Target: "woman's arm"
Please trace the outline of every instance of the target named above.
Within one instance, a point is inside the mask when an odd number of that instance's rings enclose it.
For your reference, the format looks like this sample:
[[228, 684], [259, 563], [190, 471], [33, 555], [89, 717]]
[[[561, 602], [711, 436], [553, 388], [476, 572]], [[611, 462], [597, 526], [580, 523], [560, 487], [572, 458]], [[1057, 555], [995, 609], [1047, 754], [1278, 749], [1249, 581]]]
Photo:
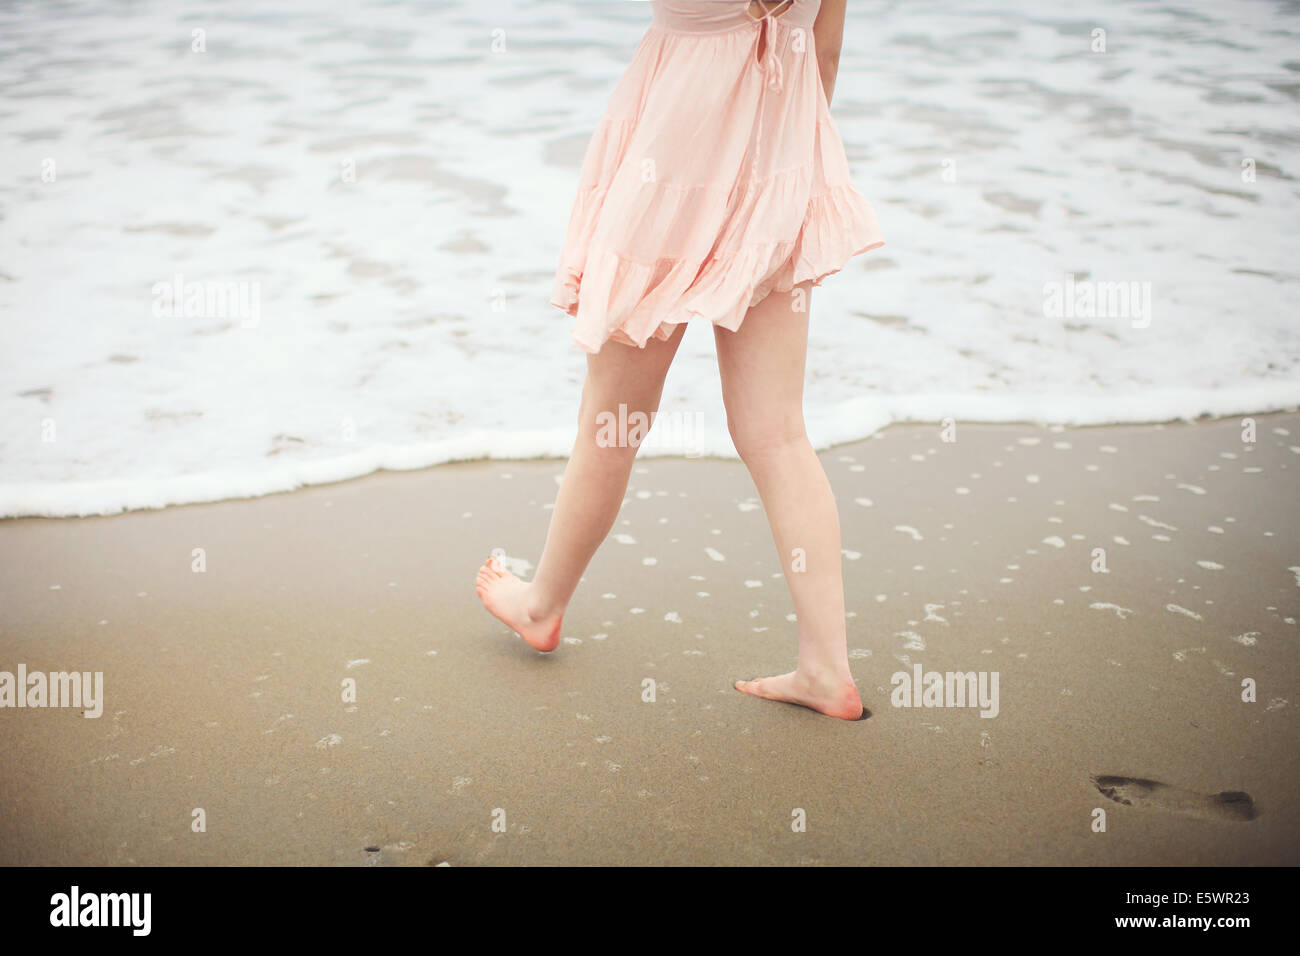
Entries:
[[815, 47], [819, 70], [828, 105], [832, 96], [839, 63], [847, 0], [822, 0], [813, 28]]

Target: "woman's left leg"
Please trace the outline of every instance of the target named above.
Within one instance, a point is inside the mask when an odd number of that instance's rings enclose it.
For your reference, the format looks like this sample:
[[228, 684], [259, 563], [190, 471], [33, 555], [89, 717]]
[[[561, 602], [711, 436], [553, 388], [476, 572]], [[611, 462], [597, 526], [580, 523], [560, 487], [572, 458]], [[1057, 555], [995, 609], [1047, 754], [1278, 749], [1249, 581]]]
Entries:
[[[607, 536], [620, 510], [638, 446], [607, 442], [599, 420], [602, 413], [612, 414], [615, 420], [630, 420], [639, 411], [649, 419], [657, 412], [666, 374], [687, 327], [682, 323], [666, 341], [651, 338], [643, 349], [608, 341], [597, 354], [588, 356], [588, 371], [580, 404], [578, 436], [561, 482], [541, 558], [532, 582], [524, 582], [489, 558], [476, 573], [476, 590], [486, 609], [510, 627], [536, 649], [549, 652], [559, 645], [563, 613], [594, 553]], [[622, 419], [619, 405], [627, 406]]]

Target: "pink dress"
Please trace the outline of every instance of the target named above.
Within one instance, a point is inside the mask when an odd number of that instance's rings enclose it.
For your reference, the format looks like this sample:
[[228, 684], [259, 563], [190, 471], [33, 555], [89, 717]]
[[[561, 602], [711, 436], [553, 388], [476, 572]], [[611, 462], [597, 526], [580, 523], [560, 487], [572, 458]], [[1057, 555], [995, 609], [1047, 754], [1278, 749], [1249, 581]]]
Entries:
[[576, 320], [571, 333], [576, 345], [594, 354], [609, 340], [643, 348], [651, 336], [667, 341], [676, 326], [698, 316], [734, 332], [749, 309], [771, 293], [838, 272], [850, 257], [885, 244], [871, 206], [852, 186], [843, 145], [828, 109], [811, 31], [821, 0], [797, 0], [758, 19], [748, 12], [749, 0], [652, 0], [653, 18], [586, 149], [551, 302]]

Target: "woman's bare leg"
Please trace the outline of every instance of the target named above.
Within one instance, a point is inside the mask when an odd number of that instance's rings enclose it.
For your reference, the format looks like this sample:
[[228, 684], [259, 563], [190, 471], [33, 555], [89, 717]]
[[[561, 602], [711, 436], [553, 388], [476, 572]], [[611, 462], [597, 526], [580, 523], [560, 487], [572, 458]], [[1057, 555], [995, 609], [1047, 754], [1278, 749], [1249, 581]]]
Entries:
[[848, 665], [839, 519], [835, 499], [828, 479], [806, 435], [802, 407], [811, 284], [807, 282], [788, 293], [774, 292], [748, 312], [737, 333], [714, 327], [721, 380], [731, 437], [754, 481], [769, 521], [798, 618], [798, 663], [795, 671], [780, 676], [736, 682], [736, 689], [756, 696], [805, 705], [828, 715], [856, 721], [864, 711]]
[[578, 435], [558, 492], [543, 553], [532, 581], [525, 583], [488, 558], [476, 574], [476, 590], [486, 609], [523, 637], [534, 649], [551, 651], [560, 643], [563, 614], [590, 560], [613, 526], [623, 500], [637, 448], [631, 445], [603, 447], [598, 441], [598, 415], [605, 411], [619, 418], [619, 404], [625, 405], [627, 421], [638, 411], [650, 416], [658, 410], [665, 377], [686, 327], [683, 323], [665, 342], [652, 338], [643, 349], [608, 341], [596, 355], [588, 355], [588, 370], [581, 399]]

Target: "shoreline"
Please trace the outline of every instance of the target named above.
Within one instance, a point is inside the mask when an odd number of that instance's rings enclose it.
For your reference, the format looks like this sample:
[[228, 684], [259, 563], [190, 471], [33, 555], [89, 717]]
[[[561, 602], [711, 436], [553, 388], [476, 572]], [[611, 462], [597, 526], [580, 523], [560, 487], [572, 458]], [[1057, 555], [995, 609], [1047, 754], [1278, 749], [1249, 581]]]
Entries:
[[[521, 447], [517, 456], [474, 451], [490, 439], [480, 434], [432, 442], [372, 446], [362, 453], [315, 460], [289, 461], [279, 470], [253, 474], [242, 468], [150, 479], [137, 477], [93, 481], [0, 483], [0, 519], [109, 517], [143, 511], [253, 499], [356, 480], [378, 474], [410, 472], [473, 462], [567, 461], [577, 427], [531, 431], [508, 439]], [[1009, 417], [1004, 401], [993, 395], [974, 402], [971, 396], [928, 396], [910, 412], [890, 407], [891, 399], [874, 398], [850, 409], [840, 405], [829, 420], [809, 420], [808, 431], [818, 454], [829, 454], [841, 447], [868, 440], [885, 429], [901, 427], [940, 427], [937, 422], [953, 420], [959, 425], [1004, 426], [1055, 431], [1113, 427], [1159, 427], [1216, 423], [1300, 412], [1289, 382], [1269, 382], [1235, 389], [1194, 400], [1197, 407], [1215, 406], [1216, 412], [1202, 411], [1195, 416], [1153, 415], [1150, 419], [1115, 421], [1126, 400], [1117, 397], [1112, 406], [1091, 397], [1057, 397], [1053, 422]], [[649, 432], [644, 460], [676, 459], [738, 461], [718, 405], [705, 412], [668, 408], [659, 417], [673, 420], [669, 437], [661, 426]], [[1187, 404], [1186, 396], [1179, 391], [1164, 397], [1167, 413]], [[1086, 400], [1097, 421], [1082, 421], [1077, 407]], [[1269, 407], [1272, 411], [1236, 413], [1236, 406]], [[1039, 402], [1039, 396], [1021, 395], [1017, 401]], [[837, 419], [846, 416], [857, 423], [850, 428]], [[948, 413], [954, 408], [962, 409], [960, 419]], [[684, 454], [688, 447], [695, 447], [697, 454]], [[985, 404], [984, 415], [975, 406]], [[678, 426], [683, 417], [691, 424]]]

